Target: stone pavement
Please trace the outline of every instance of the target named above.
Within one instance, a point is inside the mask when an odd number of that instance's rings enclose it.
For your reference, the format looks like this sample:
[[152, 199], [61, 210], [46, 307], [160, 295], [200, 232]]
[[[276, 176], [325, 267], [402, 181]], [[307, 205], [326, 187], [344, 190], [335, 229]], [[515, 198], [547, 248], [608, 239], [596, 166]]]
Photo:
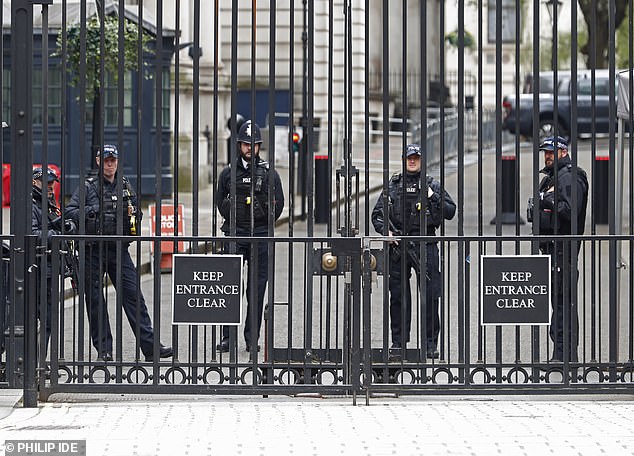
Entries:
[[88, 456], [177, 455], [207, 455], [214, 454], [241, 455], [301, 454], [310, 455], [420, 455], [585, 455], [606, 454], [617, 455], [634, 454], [634, 402], [606, 397], [577, 399], [508, 397], [434, 398], [371, 398], [369, 406], [361, 405], [353, 406], [351, 398], [222, 397], [198, 396], [58, 395], [51, 396], [51, 401], [33, 409], [15, 408], [9, 416], [0, 413], [0, 448], [4, 450], [5, 439], [86, 439]]

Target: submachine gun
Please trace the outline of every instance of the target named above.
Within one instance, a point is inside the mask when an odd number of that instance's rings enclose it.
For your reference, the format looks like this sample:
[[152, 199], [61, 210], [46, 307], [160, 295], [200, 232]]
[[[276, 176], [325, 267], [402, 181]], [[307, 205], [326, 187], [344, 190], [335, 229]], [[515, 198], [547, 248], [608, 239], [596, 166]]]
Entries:
[[[390, 254], [394, 261], [400, 261], [402, 250], [402, 246], [404, 242], [406, 243], [405, 247], [407, 255], [407, 258], [414, 267], [416, 272], [420, 274], [421, 268], [420, 247], [420, 243], [410, 240], [402, 240], [398, 244], [392, 243], [390, 245]], [[395, 227], [392, 220], [388, 218], [390, 231], [397, 236], [402, 236], [402, 232]], [[429, 273], [426, 270], [426, 280], [430, 279]]]
[[63, 263], [64, 278], [70, 278], [73, 291], [78, 294], [79, 292], [79, 261], [78, 254], [74, 240], [64, 241], [65, 249], [60, 251], [62, 253]]

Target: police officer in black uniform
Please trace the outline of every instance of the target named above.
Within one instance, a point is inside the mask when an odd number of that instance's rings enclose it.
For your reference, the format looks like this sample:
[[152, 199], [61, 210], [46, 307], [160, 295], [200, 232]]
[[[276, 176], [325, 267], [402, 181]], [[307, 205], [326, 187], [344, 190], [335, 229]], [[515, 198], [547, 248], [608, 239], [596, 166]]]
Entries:
[[[85, 284], [86, 288], [87, 312], [92, 342], [102, 361], [112, 361], [113, 340], [109, 319], [107, 306], [103, 292], [105, 271], [118, 292], [122, 293], [123, 308], [133, 332], [139, 331], [139, 344], [146, 361], [152, 361], [154, 357], [153, 349], [154, 333], [143, 295], [137, 286], [137, 271], [128, 251], [129, 243], [124, 243], [121, 253], [121, 264], [117, 263], [117, 242], [93, 242], [86, 245]], [[104, 145], [102, 155], [98, 150], [96, 161], [102, 172], [96, 175], [87, 177], [85, 184], [85, 212], [81, 214], [80, 188], [76, 189], [67, 208], [67, 215], [75, 220], [78, 226], [80, 217], [84, 217], [86, 234], [94, 235], [139, 234], [142, 214], [135, 194], [127, 178], [122, 177], [123, 191], [123, 233], [117, 233], [117, 222], [120, 212], [118, 208], [117, 173], [119, 153], [115, 145]], [[171, 347], [160, 345], [158, 356], [162, 358], [172, 357], [173, 352]], [[117, 267], [121, 268], [121, 283], [117, 283]]]
[[[456, 209], [455, 203], [438, 181], [429, 176], [421, 176], [421, 147], [416, 144], [409, 144], [405, 150], [406, 174], [396, 173], [389, 182], [387, 195], [380, 195], [372, 213], [372, 222], [377, 232], [384, 235], [394, 235], [417, 236], [425, 235], [434, 236], [443, 219], [452, 219]], [[390, 248], [389, 280], [390, 300], [390, 317], [392, 341], [392, 351], [400, 350], [410, 339], [411, 317], [411, 293], [409, 282], [413, 268], [420, 284], [420, 269], [423, 262], [419, 257], [420, 247], [418, 242], [401, 240], [392, 242]], [[439, 265], [439, 250], [436, 242], [426, 242], [426, 337], [428, 358], [439, 358], [438, 339], [440, 329], [439, 310], [438, 306], [442, 283]], [[421, 228], [421, 210], [426, 207], [426, 229]], [[405, 274], [405, 290], [402, 289], [402, 278]], [[401, 321], [403, 310], [404, 305], [405, 321]], [[385, 223], [386, 214], [389, 222]], [[403, 260], [406, 266], [403, 271]]]
[[[279, 218], [284, 206], [284, 196], [280, 178], [277, 172], [269, 169], [269, 165], [259, 157], [259, 150], [262, 143], [261, 133], [258, 125], [249, 120], [242, 124], [239, 131], [237, 141], [239, 156], [236, 161], [235, 227], [237, 236], [269, 236], [269, 213], [273, 211], [275, 221]], [[264, 304], [264, 297], [268, 276], [268, 243], [259, 243], [256, 255], [257, 273], [257, 283], [253, 284], [250, 279], [247, 284], [247, 313], [244, 331], [244, 335], [247, 351], [260, 348], [257, 345], [261, 326]], [[231, 235], [231, 165], [223, 169], [219, 177], [218, 189], [216, 193], [216, 205], [224, 220], [221, 230], [227, 235]], [[251, 278], [251, 251], [252, 243], [244, 241], [236, 243], [236, 253], [243, 255], [243, 259], [249, 263], [248, 277]], [[224, 326], [222, 341], [217, 348], [222, 352], [229, 352], [229, 327]], [[257, 334], [251, 335], [251, 312], [256, 312]], [[257, 284], [256, 302], [252, 302], [251, 287]], [[269, 196], [269, 182], [273, 178], [273, 194]]]
[[[54, 171], [49, 168], [45, 173], [42, 167], [37, 167], [32, 170], [32, 234], [38, 236], [40, 245], [45, 247], [47, 251], [51, 249], [51, 237], [64, 233], [72, 235], [75, 231], [75, 224], [70, 220], [65, 221], [65, 230], [62, 221], [61, 212], [54, 198], [54, 185], [59, 180]], [[39, 292], [40, 275], [43, 271], [43, 267], [38, 268], [37, 287], [37, 301], [38, 317], [45, 330], [44, 354], [47, 352], [51, 333], [51, 319], [52, 301], [51, 297], [52, 279], [52, 269], [50, 255], [41, 255], [42, 265], [46, 259], [46, 279], [47, 277], [45, 322], [42, 322], [41, 314], [43, 310], [42, 305], [42, 297]], [[43, 213], [43, 200], [46, 200], [47, 220], [47, 231], [43, 231], [44, 220]]]
[[[546, 137], [538, 148], [544, 153], [545, 167], [539, 172], [545, 174], [539, 185], [539, 199], [535, 202], [529, 199], [528, 219], [533, 222], [533, 233], [541, 235], [582, 235], [584, 231], [589, 186], [586, 173], [582, 168], [577, 167], [575, 180], [573, 174], [573, 165], [568, 152], [568, 143], [564, 137]], [[578, 285], [578, 271], [573, 264], [577, 257], [581, 245], [579, 241], [573, 252], [571, 241], [561, 241], [541, 240], [539, 246], [541, 253], [551, 255], [551, 266], [553, 271], [552, 282], [555, 289], [550, 331], [550, 336], [554, 343], [552, 361], [562, 361], [567, 348], [569, 361], [576, 362], [578, 358], [577, 350], [578, 344], [578, 318], [577, 303], [573, 300], [572, 289]], [[564, 343], [564, 323], [566, 326], [569, 337], [568, 344]], [[573, 192], [576, 192], [576, 205], [573, 205]], [[573, 234], [573, 222], [576, 218], [576, 230]], [[539, 231], [536, 222], [539, 217]], [[555, 151], [557, 151], [557, 159], [555, 162]], [[564, 303], [564, 296], [569, 299]], [[564, 306], [566, 317], [564, 322]]]

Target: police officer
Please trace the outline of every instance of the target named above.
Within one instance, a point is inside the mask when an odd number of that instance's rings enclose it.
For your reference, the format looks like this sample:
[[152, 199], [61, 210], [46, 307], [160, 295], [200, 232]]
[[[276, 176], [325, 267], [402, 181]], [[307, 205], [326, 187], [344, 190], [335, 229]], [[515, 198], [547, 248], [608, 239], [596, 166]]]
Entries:
[[[94, 242], [86, 244], [86, 260], [85, 271], [87, 310], [92, 342], [102, 361], [112, 361], [113, 338], [110, 326], [107, 306], [103, 292], [103, 273], [105, 272], [116, 289], [122, 294], [123, 308], [134, 334], [139, 333], [139, 344], [146, 361], [152, 361], [154, 357], [153, 349], [154, 333], [143, 295], [137, 285], [137, 271], [128, 251], [129, 243], [125, 243], [121, 251], [121, 262], [117, 263], [117, 242]], [[76, 189], [67, 208], [67, 213], [77, 224], [81, 216], [85, 219], [86, 235], [108, 235], [117, 234], [117, 220], [120, 214], [117, 187], [118, 149], [113, 145], [104, 145], [103, 154], [97, 151], [96, 162], [101, 169], [100, 174], [88, 176], [85, 182], [85, 198], [84, 205], [80, 204], [80, 187]], [[122, 177], [123, 231], [123, 235], [138, 234], [142, 214], [138, 205], [137, 197], [127, 178]], [[171, 357], [173, 352], [171, 347], [161, 345], [158, 354], [161, 358]], [[120, 276], [121, 283], [117, 283], [117, 267], [121, 267]], [[80, 212], [82, 205], [85, 209], [84, 213]]]
[[[70, 220], [66, 220], [66, 230], [62, 225], [61, 211], [57, 206], [54, 196], [54, 186], [58, 179], [56, 173], [49, 167], [45, 173], [42, 167], [35, 167], [32, 173], [32, 234], [38, 236], [41, 245], [49, 250], [51, 246], [51, 238], [62, 233], [71, 234], [75, 233], [75, 224]], [[37, 289], [37, 301], [38, 317], [45, 331], [44, 353], [47, 353], [51, 330], [51, 317], [52, 301], [51, 297], [52, 279], [52, 268], [49, 254], [41, 257], [46, 263], [46, 276], [47, 280], [45, 322], [41, 320], [42, 306], [42, 297], [39, 292], [40, 274], [44, 271], [42, 267], [38, 268]], [[43, 213], [43, 203], [46, 199], [47, 221], [47, 232], [43, 231], [44, 220]]]
[[[589, 187], [586, 172], [577, 166], [575, 181], [573, 174], [573, 165], [568, 152], [568, 142], [560, 136], [545, 138], [538, 148], [544, 155], [545, 167], [539, 172], [545, 174], [539, 185], [539, 199], [535, 202], [529, 201], [528, 219], [533, 222], [533, 233], [541, 235], [583, 235]], [[573, 300], [572, 287], [577, 287], [578, 271], [573, 264], [577, 257], [581, 243], [579, 242], [575, 250], [571, 249], [571, 242], [542, 240], [539, 246], [541, 252], [552, 256], [551, 264], [553, 272], [552, 282], [556, 289], [554, 307], [551, 319], [550, 336], [554, 343], [552, 361], [562, 361], [564, 357], [564, 350], [567, 349], [570, 361], [574, 362], [578, 360], [577, 350], [578, 342], [578, 318], [577, 303]], [[566, 325], [569, 338], [568, 343], [564, 343], [564, 324]], [[576, 220], [576, 231], [573, 233], [573, 220]], [[576, 195], [576, 201], [573, 205], [573, 191]], [[564, 323], [564, 306], [566, 307], [566, 319]], [[539, 230], [537, 230], [537, 217], [539, 221]], [[569, 299], [564, 303], [564, 296]], [[555, 150], [558, 157], [555, 161]], [[573, 270], [573, 279], [570, 278]]]
[[[284, 206], [284, 196], [280, 178], [277, 172], [269, 169], [269, 164], [258, 156], [262, 139], [258, 125], [249, 120], [242, 124], [239, 131], [237, 141], [239, 156], [236, 161], [235, 227], [237, 236], [269, 236], [269, 215], [272, 211], [275, 220], [279, 219]], [[242, 255], [249, 265], [247, 289], [247, 313], [244, 331], [244, 335], [247, 351], [260, 348], [257, 344], [261, 327], [264, 303], [264, 297], [268, 275], [268, 244], [262, 242], [257, 244], [257, 251], [254, 256], [257, 263], [257, 280], [255, 284], [250, 281], [252, 271], [251, 256], [252, 242], [236, 242], [236, 253]], [[231, 164], [223, 169], [219, 177], [218, 189], [216, 193], [216, 204], [224, 220], [221, 230], [227, 235], [231, 235]], [[222, 339], [217, 349], [223, 352], [229, 351], [229, 327], [224, 326]], [[251, 333], [251, 312], [256, 312], [257, 329], [255, 334]], [[252, 302], [251, 288], [257, 285], [256, 301]], [[269, 196], [269, 183], [272, 178], [273, 194]]]
[[[387, 195], [380, 195], [372, 213], [372, 222], [377, 232], [384, 235], [394, 235], [417, 236], [425, 235], [434, 236], [443, 219], [452, 219], [456, 209], [455, 203], [438, 181], [429, 176], [421, 176], [421, 147], [416, 144], [409, 144], [405, 150], [406, 174], [397, 173], [390, 179]], [[410, 340], [411, 316], [411, 293], [409, 282], [413, 268], [420, 284], [420, 269], [423, 262], [419, 257], [420, 247], [418, 242], [401, 240], [392, 242], [390, 248], [389, 280], [390, 302], [390, 317], [392, 341], [392, 351], [399, 350]], [[441, 293], [441, 276], [439, 268], [439, 250], [436, 242], [428, 241], [426, 245], [426, 346], [428, 358], [439, 358], [439, 353], [437, 348], [440, 329], [438, 301]], [[421, 210], [425, 206], [426, 228], [421, 227]], [[402, 289], [402, 278], [405, 274], [405, 290]], [[401, 320], [404, 309], [405, 321]], [[387, 213], [388, 223], [384, 218]]]

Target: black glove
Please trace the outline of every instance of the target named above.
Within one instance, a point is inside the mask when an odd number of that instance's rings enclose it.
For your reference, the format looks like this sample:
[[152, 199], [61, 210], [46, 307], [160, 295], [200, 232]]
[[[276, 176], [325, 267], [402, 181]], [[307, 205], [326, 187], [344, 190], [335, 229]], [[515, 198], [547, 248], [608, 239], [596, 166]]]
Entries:
[[77, 230], [77, 227], [75, 223], [72, 219], [66, 219], [64, 223], [64, 234], [76, 234]]

